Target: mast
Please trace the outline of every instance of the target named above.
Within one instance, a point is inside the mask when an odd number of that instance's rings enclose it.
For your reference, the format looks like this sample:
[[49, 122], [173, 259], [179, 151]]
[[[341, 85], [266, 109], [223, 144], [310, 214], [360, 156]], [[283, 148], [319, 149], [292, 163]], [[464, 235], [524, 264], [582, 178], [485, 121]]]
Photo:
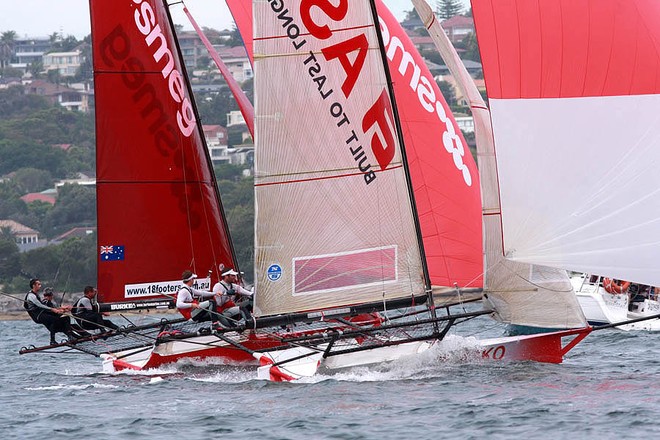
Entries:
[[[219, 208], [222, 226], [228, 239], [228, 244], [231, 251], [232, 261], [231, 263], [236, 271], [239, 271], [238, 262], [236, 259], [236, 253], [233, 244], [223, 205], [221, 201], [217, 180], [213, 166], [205, 136], [201, 136], [201, 140], [206, 158], [206, 165], [210, 174], [216, 201]], [[203, 134], [203, 125], [194, 96], [190, 81], [185, 63], [181, 72], [185, 80], [186, 87], [191, 98], [191, 104], [196, 120], [199, 132]], [[166, 11], [170, 27], [173, 31], [173, 39], [175, 43], [177, 52], [180, 58], [183, 59], [178, 37], [177, 36], [167, 0], [162, 0]], [[217, 264], [213, 267], [213, 271], [217, 269]], [[219, 272], [217, 277], [221, 278]]]
[[410, 199], [414, 222], [422, 265], [425, 287], [428, 298], [427, 305], [433, 317], [435, 318], [435, 309], [428, 267], [420, 223], [417, 213], [417, 208], [406, 151], [398, 110], [393, 87], [393, 83], [385, 50], [385, 46], [380, 26], [376, 7], [375, 0], [369, 0], [375, 26], [375, 30], [379, 44], [379, 49], [385, 74], [387, 81], [387, 85], [391, 98], [395, 127], [401, 150], [402, 162], [406, 177], [406, 182]]

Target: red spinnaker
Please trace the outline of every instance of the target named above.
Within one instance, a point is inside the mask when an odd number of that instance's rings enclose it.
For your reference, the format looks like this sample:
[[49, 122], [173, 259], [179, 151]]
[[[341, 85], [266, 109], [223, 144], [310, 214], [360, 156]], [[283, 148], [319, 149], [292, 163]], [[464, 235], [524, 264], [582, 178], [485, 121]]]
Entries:
[[540, 0], [536, 1], [516, 0], [499, 1], [485, 0], [472, 0], [474, 17], [489, 97], [506, 99], [525, 98], [556, 98], [614, 96], [653, 94], [660, 92], [660, 65], [657, 61], [660, 48], [660, 3], [656, 0]]

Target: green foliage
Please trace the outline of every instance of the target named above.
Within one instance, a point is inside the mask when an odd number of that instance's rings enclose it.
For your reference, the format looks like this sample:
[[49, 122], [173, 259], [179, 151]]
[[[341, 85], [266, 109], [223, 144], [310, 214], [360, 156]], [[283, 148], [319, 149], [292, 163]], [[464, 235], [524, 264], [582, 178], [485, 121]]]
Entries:
[[14, 170], [16, 170], [28, 165], [33, 168], [43, 170], [57, 177], [62, 178], [66, 175], [65, 158], [65, 152], [59, 149], [48, 146], [38, 142], [31, 142], [27, 140], [14, 141], [2, 140], [0, 143], [0, 155], [3, 159], [0, 163], [0, 175], [6, 174]]
[[0, 91], [0, 121], [14, 117], [20, 117], [32, 112], [43, 109], [53, 107], [44, 97], [35, 95], [27, 95], [23, 86], [13, 86]]
[[243, 167], [242, 167], [226, 163], [222, 163], [214, 166], [214, 170], [221, 194], [223, 190], [222, 181], [236, 181], [242, 178]]
[[476, 37], [474, 33], [469, 33], [462, 42], [465, 48], [465, 51], [463, 55], [464, 59], [472, 60], [480, 63], [481, 61], [480, 54], [478, 46]]
[[456, 93], [454, 88], [449, 82], [443, 81], [437, 81], [438, 85], [448, 105], [452, 106], [456, 104]]
[[58, 199], [53, 209], [49, 211], [44, 220], [42, 232], [51, 237], [58, 235], [65, 232], [74, 226], [85, 225], [94, 225], [96, 222], [96, 194], [94, 188], [79, 185], [67, 184], [60, 188], [58, 192]]
[[5, 281], [10, 280], [16, 274], [20, 272], [21, 267], [19, 250], [15, 241], [8, 228], [2, 228], [0, 235], [0, 281]]
[[226, 115], [229, 111], [238, 110], [237, 104], [228, 88], [224, 87], [217, 93], [199, 93], [195, 95], [198, 110], [203, 124], [212, 125], [219, 125], [226, 127], [227, 123], [227, 119]]
[[436, 15], [441, 19], [448, 19], [454, 16], [462, 14], [463, 9], [460, 0], [437, 0], [436, 3]]
[[234, 23], [229, 40], [227, 40], [225, 44], [226, 44], [231, 47], [240, 46], [244, 45], [239, 31], [236, 25]]
[[49, 171], [42, 170], [34, 168], [29, 167], [25, 168], [20, 168], [16, 170], [12, 179], [16, 183], [17, 187], [21, 193], [26, 193], [39, 192], [52, 187], [54, 182]]
[[8, 291], [19, 292], [27, 290], [28, 280], [32, 277], [37, 277], [41, 279], [44, 285], [54, 287], [56, 291], [80, 291], [85, 284], [96, 284], [97, 273], [96, 268], [96, 249], [97, 245], [96, 234], [91, 234], [85, 237], [70, 239], [59, 245], [53, 245], [40, 248], [21, 254], [22, 273], [17, 273], [10, 279], [4, 280], [9, 284]]
[[0, 219], [8, 219], [16, 217], [17, 214], [27, 214], [27, 206], [20, 198], [21, 195], [12, 181], [0, 182]]
[[245, 272], [246, 280], [251, 281], [253, 277], [254, 265], [254, 193], [253, 178], [243, 178], [237, 181], [224, 180], [218, 181], [219, 190], [221, 194], [222, 202], [231, 236], [236, 256], [241, 270]]

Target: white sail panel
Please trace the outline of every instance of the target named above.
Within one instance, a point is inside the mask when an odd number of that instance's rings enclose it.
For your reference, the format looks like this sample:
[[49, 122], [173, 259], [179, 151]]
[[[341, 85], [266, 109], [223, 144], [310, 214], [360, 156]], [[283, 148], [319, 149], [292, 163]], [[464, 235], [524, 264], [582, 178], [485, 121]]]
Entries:
[[503, 219], [505, 252], [508, 258], [591, 273], [606, 274], [611, 277], [655, 285], [660, 284], [660, 268], [657, 264], [660, 246], [660, 195], [657, 171], [660, 161], [660, 117], [657, 111], [660, 101], [659, 95], [540, 99], [490, 99], [497, 155]]
[[497, 180], [497, 165], [495, 158], [492, 129], [489, 111], [474, 82], [425, 0], [413, 0], [414, 5], [447, 66], [454, 77], [462, 92], [469, 100], [474, 120], [482, 194], [484, 238], [484, 300], [497, 312], [495, 316], [498, 320], [511, 324], [544, 328], [569, 328], [586, 326], [586, 321], [579, 305], [566, 271], [558, 269], [511, 261], [504, 258], [502, 239], [501, 214]]
[[[394, 119], [371, 9], [368, 1], [345, 1], [331, 11], [299, 1], [290, 1], [280, 8], [274, 3], [258, 2], [254, 4], [254, 30], [256, 142], [256, 308], [265, 315], [331, 307], [419, 294], [424, 292], [423, 269], [401, 154], [395, 130]], [[301, 3], [310, 9], [301, 11]]]

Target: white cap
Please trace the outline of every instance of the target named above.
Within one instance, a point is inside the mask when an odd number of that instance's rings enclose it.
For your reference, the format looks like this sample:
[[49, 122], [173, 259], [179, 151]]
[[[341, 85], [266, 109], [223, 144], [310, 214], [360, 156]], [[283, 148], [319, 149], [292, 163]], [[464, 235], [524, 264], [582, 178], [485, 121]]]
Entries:
[[199, 278], [198, 277], [197, 275], [193, 273], [194, 274], [192, 274], [188, 277], [182, 280], [185, 282], [188, 281], [195, 279]]
[[232, 269], [228, 269], [221, 274], [223, 277], [229, 275], [238, 275], [238, 272], [237, 272]]

